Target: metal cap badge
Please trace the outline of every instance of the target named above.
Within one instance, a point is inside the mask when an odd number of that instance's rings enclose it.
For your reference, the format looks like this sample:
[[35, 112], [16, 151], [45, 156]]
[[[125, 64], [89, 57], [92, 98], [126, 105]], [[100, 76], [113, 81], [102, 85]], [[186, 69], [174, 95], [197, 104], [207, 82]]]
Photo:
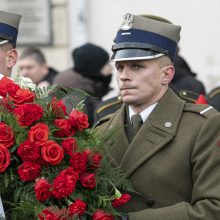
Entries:
[[122, 30], [127, 30], [131, 29], [133, 24], [132, 25], [133, 19], [133, 15], [129, 13], [128, 13], [124, 15], [124, 19], [122, 24], [121, 27]]

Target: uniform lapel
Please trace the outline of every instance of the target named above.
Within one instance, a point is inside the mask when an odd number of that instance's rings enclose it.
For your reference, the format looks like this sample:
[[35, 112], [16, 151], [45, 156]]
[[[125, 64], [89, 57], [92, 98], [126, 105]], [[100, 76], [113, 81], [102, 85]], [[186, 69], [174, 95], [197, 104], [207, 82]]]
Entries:
[[126, 110], [125, 105], [122, 105], [122, 106], [117, 112], [115, 116], [110, 119], [109, 124], [108, 130], [110, 131], [111, 129], [113, 132], [113, 134], [106, 142], [108, 146], [108, 153], [109, 153], [113, 163], [114, 164], [117, 166], [119, 166], [121, 162], [121, 159], [127, 149], [127, 147], [129, 144], [128, 138], [127, 138], [124, 127], [127, 125], [124, 125], [125, 117], [125, 112]]
[[[166, 146], [172, 140], [176, 133], [177, 128], [184, 106], [185, 102], [180, 99], [169, 89], [166, 94], [165, 94], [149, 117], [147, 121], [143, 124], [141, 128], [133, 140], [127, 148], [123, 158], [121, 161], [121, 168], [125, 173], [127, 177], [133, 173], [139, 166], [145, 162], [155, 154], [162, 148]], [[125, 141], [124, 141], [119, 144], [125, 144]], [[120, 145], [117, 146], [120, 147]]]

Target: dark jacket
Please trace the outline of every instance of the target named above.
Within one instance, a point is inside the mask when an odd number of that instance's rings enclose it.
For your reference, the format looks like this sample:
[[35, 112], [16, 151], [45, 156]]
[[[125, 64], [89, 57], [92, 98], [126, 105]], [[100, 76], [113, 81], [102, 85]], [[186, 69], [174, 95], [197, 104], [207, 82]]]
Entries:
[[177, 56], [174, 63], [175, 70], [175, 74], [173, 79], [171, 83], [172, 88], [179, 91], [182, 90], [187, 90], [191, 91], [195, 93], [201, 94], [205, 94], [205, 88], [202, 82], [197, 79], [196, 78], [196, 74], [192, 72], [189, 66], [185, 60], [180, 56], [177, 55]]

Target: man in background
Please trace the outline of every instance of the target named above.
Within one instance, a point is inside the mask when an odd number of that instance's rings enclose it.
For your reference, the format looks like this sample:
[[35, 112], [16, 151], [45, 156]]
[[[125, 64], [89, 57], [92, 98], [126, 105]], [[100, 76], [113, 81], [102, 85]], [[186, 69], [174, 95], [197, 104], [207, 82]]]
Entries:
[[31, 47], [24, 50], [19, 58], [18, 67], [19, 65], [19, 71], [22, 76], [30, 78], [38, 87], [42, 88], [51, 85], [53, 80], [57, 74], [57, 71], [51, 67], [50, 68], [47, 64], [46, 59], [43, 53], [40, 49]]
[[[19, 25], [21, 17], [21, 15], [16, 14], [3, 11], [0, 11], [0, 88], [3, 89], [6, 85], [12, 81], [9, 77], [11, 76], [12, 69], [16, 63], [18, 55], [17, 53], [16, 46], [18, 30]], [[0, 216], [5, 217], [4, 211], [1, 199], [0, 197]]]

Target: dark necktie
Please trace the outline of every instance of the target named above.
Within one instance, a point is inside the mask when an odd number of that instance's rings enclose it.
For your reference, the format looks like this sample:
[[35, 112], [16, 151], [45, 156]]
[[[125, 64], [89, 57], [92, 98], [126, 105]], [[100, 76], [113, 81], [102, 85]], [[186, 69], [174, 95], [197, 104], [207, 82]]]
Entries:
[[133, 130], [133, 135], [135, 136], [139, 129], [143, 123], [142, 119], [140, 115], [141, 114], [136, 114], [131, 117], [131, 122]]

